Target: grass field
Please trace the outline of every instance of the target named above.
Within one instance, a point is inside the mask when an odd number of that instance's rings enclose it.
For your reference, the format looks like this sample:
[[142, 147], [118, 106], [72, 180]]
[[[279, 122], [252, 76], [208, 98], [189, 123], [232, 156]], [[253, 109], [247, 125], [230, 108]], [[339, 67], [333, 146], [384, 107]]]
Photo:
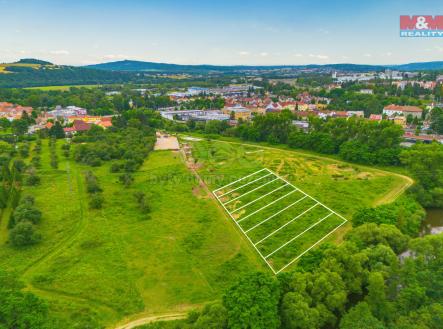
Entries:
[[[136, 181], [127, 189], [118, 182], [118, 174], [110, 174], [110, 163], [94, 169], [63, 158], [61, 150], [62, 141], [58, 141], [59, 169], [51, 169], [48, 142], [44, 140], [42, 152], [42, 167], [37, 171], [43, 182], [38, 187], [24, 187], [24, 194], [35, 195], [37, 207], [43, 212], [43, 219], [37, 230], [44, 236], [42, 242], [32, 248], [16, 250], [7, 244], [7, 221], [10, 209], [3, 211], [0, 226], [0, 266], [14, 272], [27, 284], [27, 288], [48, 300], [51, 312], [70, 326], [82, 327], [86, 322], [102, 326], [139, 318], [148, 318], [165, 313], [178, 313], [219, 298], [224, 290], [243, 273], [256, 269], [269, 270], [254, 248], [206, 189], [214, 190], [261, 169], [268, 168], [295, 186], [349, 219], [358, 207], [392, 201], [405, 184], [405, 178], [391, 173], [294, 152], [249, 145], [241, 145], [217, 141], [191, 142], [194, 167], [204, 182], [203, 186], [186, 167], [179, 153], [164, 151], [153, 152], [134, 176]], [[242, 227], [255, 243], [274, 231], [297, 211], [311, 207], [310, 200], [303, 200], [284, 216], [254, 228], [264, 217], [251, 216], [242, 223]], [[84, 184], [85, 170], [92, 170], [98, 178], [105, 198], [103, 209], [90, 211]], [[247, 195], [226, 205], [233, 216], [237, 216], [235, 209], [248, 203], [246, 197], [255, 197], [257, 191], [263, 195], [282, 186], [281, 180], [272, 181], [270, 174], [265, 194], [252, 183], [248, 185]], [[271, 240], [259, 247], [265, 256], [277, 248], [282, 241], [297, 234], [301, 228], [291, 224], [273, 235]], [[277, 271], [306, 245], [290, 247], [282, 254], [275, 254], [270, 261]], [[140, 211], [134, 196], [135, 191], [143, 191], [147, 196], [152, 210], [148, 217]], [[304, 223], [329, 215], [319, 206]], [[238, 210], [238, 220], [257, 209], [258, 203]], [[346, 224], [329, 237], [337, 242], [350, 225]], [[295, 191], [279, 207], [295, 202], [300, 191]], [[240, 195], [232, 196], [221, 199], [224, 204]], [[320, 236], [314, 235], [305, 241], [314, 242]], [[276, 192], [291, 192], [285, 186]], [[269, 215], [277, 210], [269, 206]]]
[[[25, 192], [36, 196], [36, 204], [43, 213], [43, 219], [38, 231], [44, 236], [41, 243], [29, 249], [17, 250], [6, 244], [8, 210], [3, 213], [0, 229], [0, 266], [17, 273], [27, 284], [27, 288], [48, 300], [52, 312], [72, 326], [87, 322], [109, 325], [133, 314], [154, 314], [187, 309], [219, 298], [226, 287], [244, 272], [265, 267], [233, 226], [228, 225], [223, 213], [196, 182], [193, 175], [187, 170], [179, 154], [168, 151], [152, 153], [135, 176], [133, 185], [126, 189], [118, 181], [117, 174], [109, 174], [109, 164], [93, 169], [104, 191], [105, 203], [102, 210], [89, 210], [88, 205], [88, 196], [85, 191], [83, 172], [92, 169], [64, 159], [60, 149], [62, 142], [58, 141], [59, 155], [59, 170], [52, 169], [49, 165], [50, 158], [47, 141], [43, 141], [42, 166], [38, 171], [43, 183], [36, 187], [25, 187]], [[148, 218], [140, 211], [133, 195], [137, 191], [144, 191], [148, 197], [152, 210]]]
[[[348, 219], [360, 208], [393, 201], [411, 183], [409, 178], [397, 174], [362, 166], [345, 163], [337, 160], [291, 151], [261, 146], [214, 140], [203, 140], [195, 142], [189, 142], [192, 146], [192, 154], [200, 175], [210, 188], [214, 190], [264, 168], [268, 168], [334, 211]], [[263, 191], [270, 191], [284, 185], [280, 180], [274, 181], [271, 175], [264, 190], [257, 190], [226, 205], [228, 211], [238, 222], [266, 204], [291, 191], [291, 187], [285, 186], [271, 195], [234, 212], [233, 211], [264, 194]], [[255, 214], [241, 222], [241, 228], [246, 231], [265, 218], [298, 200], [301, 195], [298, 190], [263, 212]], [[253, 241], [258, 242], [266, 235], [292, 219], [292, 212], [285, 212], [265, 224], [246, 233]], [[299, 222], [295, 221], [285, 227], [292, 230], [281, 230], [273, 236], [269, 248], [265, 245], [259, 245], [265, 256], [272, 252], [274, 247], [278, 247], [280, 241], [296, 236], [300, 231]], [[298, 250], [305, 250], [311, 241], [316, 241], [321, 235], [312, 234], [307, 243], [299, 246], [295, 244], [292, 253], [282, 249], [279, 253], [271, 255], [279, 259], [272, 261], [276, 269], [281, 268], [286, 260], [298, 254]], [[323, 207], [315, 207], [303, 223], [309, 223], [316, 218], [320, 219], [329, 214]], [[350, 223], [346, 223], [324, 241], [341, 241], [342, 236], [350, 227]], [[315, 204], [311, 198], [305, 198], [291, 210], [295, 213], [301, 212]], [[340, 221], [335, 215], [321, 223], [325, 231], [332, 230]], [[256, 183], [251, 183], [242, 192], [246, 193]], [[222, 199], [223, 203], [229, 202], [229, 199]]]
[[301, 190], [269, 170], [265, 168], [230, 183], [213, 191], [217, 199], [250, 242], [275, 274], [281, 272], [345, 223], [345, 219]]
[[[37, 69], [41, 66], [40, 64], [22, 63], [10, 63], [6, 64], [0, 64], [0, 74], [10, 74], [15, 72], [8, 71], [7, 68], [8, 67], [27, 67]], [[47, 67], [49, 67], [48, 65]]]

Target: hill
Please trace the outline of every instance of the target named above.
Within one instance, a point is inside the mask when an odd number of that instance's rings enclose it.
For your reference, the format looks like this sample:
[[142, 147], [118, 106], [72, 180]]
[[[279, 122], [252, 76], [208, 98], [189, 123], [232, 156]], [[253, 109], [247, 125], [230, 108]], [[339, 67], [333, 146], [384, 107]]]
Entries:
[[135, 73], [115, 72], [103, 70], [97, 70], [81, 67], [59, 65], [55, 65], [49, 62], [36, 59], [22, 59], [16, 62], [0, 64], [0, 88], [15, 88], [32, 87], [54, 85], [52, 86], [63, 85], [81, 85], [98, 84], [121, 83], [132, 81], [135, 76]]
[[266, 66], [250, 66], [236, 65], [232, 66], [216, 65], [185, 65], [128, 60], [109, 62], [85, 66], [88, 68], [109, 71], [144, 72], [186, 73], [208, 73], [212, 72], [229, 73], [236, 73], [250, 71], [258, 71], [293, 70], [317, 69], [322, 70], [336, 70], [356, 72], [361, 71], [381, 71], [389, 68], [406, 71], [417, 70], [438, 70], [443, 69], [443, 61], [429, 62], [412, 63], [397, 65], [377, 65], [355, 64], [347, 63], [318, 65], [320, 64], [300, 65], [288, 65]]
[[271, 71], [287, 69], [299, 70], [306, 69], [332, 69], [350, 71], [382, 70], [386, 67], [380, 66], [353, 64], [336, 64], [320, 65], [316, 64], [306, 65], [283, 65], [261, 66], [257, 66], [235, 65], [231, 66], [219, 65], [208, 65], [204, 64], [200, 65], [185, 65], [166, 63], [161, 63], [127, 60], [118, 61], [85, 66], [88, 68], [113, 71], [141, 71], [148, 72], [189, 73], [208, 73], [212, 72], [229, 73], [235, 73], [249, 71]]

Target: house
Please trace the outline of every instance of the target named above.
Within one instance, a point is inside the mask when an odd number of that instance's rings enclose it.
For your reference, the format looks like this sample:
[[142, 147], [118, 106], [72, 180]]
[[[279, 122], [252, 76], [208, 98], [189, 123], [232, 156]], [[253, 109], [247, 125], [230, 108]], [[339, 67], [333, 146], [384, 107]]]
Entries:
[[282, 107], [279, 103], [270, 102], [266, 107], [266, 113], [270, 113], [281, 112], [283, 108]]
[[25, 112], [29, 115], [31, 115], [34, 108], [30, 107], [23, 107], [23, 106], [10, 103], [6, 102], [0, 102], [0, 117], [8, 119], [10, 121], [16, 120], [21, 118], [22, 117], [24, 112]]
[[398, 115], [402, 115], [406, 117], [410, 115], [411, 115], [415, 118], [421, 118], [423, 110], [420, 108], [416, 106], [404, 106], [392, 104], [387, 106], [383, 109], [383, 114], [387, 115], [389, 117], [397, 116]]
[[76, 120], [73, 122], [73, 126], [71, 127], [64, 128], [65, 133], [69, 134], [73, 134], [78, 132], [87, 131], [91, 129], [91, 124], [85, 122], [80, 120]]
[[371, 89], [360, 89], [359, 93], [364, 94], [373, 94], [373, 90]]
[[369, 119], [371, 121], [382, 121], [383, 118], [381, 114], [370, 114]]
[[230, 107], [226, 107], [222, 109], [222, 113], [231, 116], [233, 112], [233, 115], [235, 120], [239, 120], [240, 119], [244, 120], [248, 120], [250, 119], [252, 115], [252, 111], [242, 106], [236, 105], [238, 106]]
[[356, 111], [347, 111], [348, 117], [364, 117], [364, 111], [358, 110]]
[[393, 118], [394, 123], [403, 127], [404, 129], [406, 126], [406, 117], [402, 116], [398, 116]]

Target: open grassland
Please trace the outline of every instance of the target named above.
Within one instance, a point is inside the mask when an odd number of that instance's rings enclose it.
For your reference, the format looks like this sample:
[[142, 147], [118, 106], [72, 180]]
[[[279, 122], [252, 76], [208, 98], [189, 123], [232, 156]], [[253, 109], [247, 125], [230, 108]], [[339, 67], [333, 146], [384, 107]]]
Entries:
[[[261, 169], [268, 168], [331, 209], [350, 220], [357, 209], [392, 201], [398, 196], [411, 184], [411, 180], [406, 177], [396, 174], [367, 167], [345, 163], [338, 160], [268, 147], [214, 140], [203, 140], [191, 143], [193, 160], [202, 179], [214, 190]], [[265, 194], [259, 189], [252, 192], [239, 199], [230, 200], [225, 198], [222, 202], [231, 202], [225, 206], [237, 222], [249, 216], [251, 216], [242, 222], [242, 229], [247, 230], [274, 213], [298, 200], [296, 191], [279, 203], [279, 209], [273, 209], [274, 206], [265, 209], [265, 214], [253, 212], [292, 190], [289, 186], [282, 186], [281, 181], [273, 181], [272, 176], [264, 189], [268, 192], [279, 188], [269, 200], [269, 196], [251, 204], [253, 199]], [[269, 234], [294, 218], [281, 215], [248, 233], [252, 241], [258, 242]], [[262, 252], [268, 255], [279, 246], [280, 242], [293, 236], [301, 230], [294, 221], [286, 226], [292, 230], [281, 230], [271, 238], [282, 237]], [[341, 222], [334, 214], [330, 216], [331, 221], [323, 221], [320, 226], [325, 226], [324, 232], [331, 230]], [[339, 242], [344, 233], [350, 226], [350, 222], [341, 227], [327, 239]], [[321, 207], [317, 207], [308, 221], [328, 216], [329, 212]], [[316, 203], [308, 198], [296, 205], [301, 212], [313, 206]], [[322, 237], [315, 229], [309, 240], [316, 241]], [[303, 243], [292, 248], [297, 251], [306, 249], [309, 245]], [[286, 254], [279, 258], [286, 259], [290, 255]], [[284, 265], [282, 261], [277, 260], [278, 266]], [[251, 190], [248, 185], [246, 192]]]
[[[24, 192], [35, 196], [37, 206], [43, 213], [43, 219], [37, 230], [44, 236], [42, 242], [34, 247], [17, 250], [7, 244], [6, 225], [8, 210], [2, 216], [0, 240], [0, 266], [16, 272], [27, 283], [27, 288], [48, 300], [52, 312], [63, 321], [69, 321], [70, 326], [81, 326], [88, 322], [99, 326], [115, 323], [134, 314], [153, 315], [164, 312], [180, 311], [221, 297], [222, 291], [244, 272], [265, 267], [247, 243], [227, 220], [222, 212], [186, 168], [179, 154], [168, 151], [153, 152], [135, 175], [135, 182], [127, 189], [118, 182], [118, 174], [111, 174], [109, 170], [110, 163], [98, 168], [92, 168], [100, 183], [105, 201], [102, 209], [92, 211], [88, 206], [88, 195], [85, 190], [84, 172], [92, 169], [64, 158], [60, 148], [63, 141], [58, 141], [59, 169], [51, 169], [48, 145], [45, 139], [42, 152], [42, 165], [38, 172], [42, 180], [41, 186], [25, 187]], [[141, 212], [134, 196], [138, 190], [147, 194], [151, 211], [149, 215]]]
[[[9, 71], [6, 69], [9, 67], [24, 67], [36, 69], [38, 69], [42, 66], [40, 64], [22, 63], [10, 63], [6, 64], [0, 64], [0, 74], [10, 74], [15, 72]], [[45, 67], [49, 68], [51, 66], [49, 65], [45, 65]]]

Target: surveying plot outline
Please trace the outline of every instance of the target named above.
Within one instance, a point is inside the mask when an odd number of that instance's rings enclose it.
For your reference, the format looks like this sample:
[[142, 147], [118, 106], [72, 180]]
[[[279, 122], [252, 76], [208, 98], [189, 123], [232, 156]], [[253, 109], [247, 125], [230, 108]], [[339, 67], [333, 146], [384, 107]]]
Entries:
[[[341, 215], [298, 188], [288, 181], [267, 168], [259, 170], [234, 181], [212, 191], [214, 196], [250, 243], [274, 274], [278, 274], [295, 262], [306, 253], [320, 243], [348, 221]], [[320, 239], [313, 244], [282, 267], [275, 270], [268, 260], [271, 256], [294, 241], [313, 228], [334, 214], [343, 221]], [[329, 211], [329, 213], [300, 233], [290, 239], [271, 252], [264, 255], [256, 246], [261, 243], [312, 209], [319, 205]], [[316, 203], [296, 216], [263, 238], [259, 241], [254, 243], [251, 238], [247, 233], [298, 203], [306, 199], [307, 197]], [[239, 223], [244, 220], [297, 191], [304, 195], [294, 202], [256, 224], [245, 231]], [[237, 211], [245, 208], [271, 194], [287, 186], [294, 188], [289, 192], [249, 214], [242, 218], [236, 220], [233, 215]], [[266, 185], [277, 180], [281, 180], [285, 184], [273, 190], [258, 197], [258, 198], [230, 211], [226, 207], [226, 205], [250, 193], [258, 190]], [[228, 195], [237, 190], [272, 175], [276, 178], [250, 190], [226, 202], [222, 202], [221, 198]], [[243, 180], [251, 177], [266, 170], [267, 174], [244, 184], [220, 195], [217, 195], [218, 192]]]

